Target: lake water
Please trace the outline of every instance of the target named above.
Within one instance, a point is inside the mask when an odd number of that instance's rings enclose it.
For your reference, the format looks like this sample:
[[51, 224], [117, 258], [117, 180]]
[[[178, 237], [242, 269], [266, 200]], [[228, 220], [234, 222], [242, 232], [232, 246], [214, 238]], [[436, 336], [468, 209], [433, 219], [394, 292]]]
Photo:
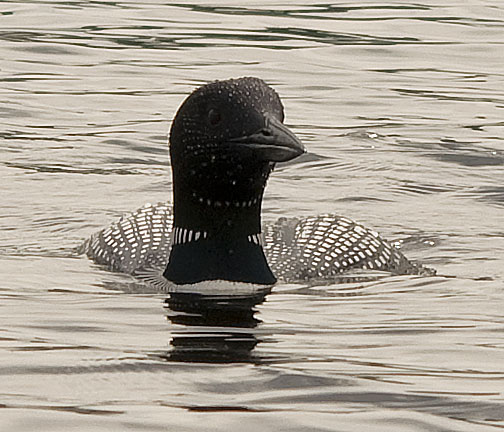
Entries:
[[[4, 1], [0, 3], [0, 199], [0, 430], [11, 431], [258, 431], [495, 431], [504, 428], [504, 5], [500, 0], [351, 1], [332, 4], [289, 0], [209, 3], [146, 1]], [[402, 242], [406, 255], [438, 270], [437, 277], [388, 277], [372, 282], [325, 285], [279, 285], [265, 298], [212, 306], [204, 321], [184, 316], [184, 302], [134, 284], [130, 277], [109, 272], [74, 252], [82, 241], [126, 212], [148, 203], [170, 200], [171, 183], [166, 135], [177, 107], [193, 88], [208, 81], [249, 75], [263, 78], [281, 94], [286, 110], [286, 122], [302, 139], [311, 154], [275, 171], [269, 183], [264, 204], [264, 220], [329, 212], [345, 215], [379, 231], [385, 238]]]

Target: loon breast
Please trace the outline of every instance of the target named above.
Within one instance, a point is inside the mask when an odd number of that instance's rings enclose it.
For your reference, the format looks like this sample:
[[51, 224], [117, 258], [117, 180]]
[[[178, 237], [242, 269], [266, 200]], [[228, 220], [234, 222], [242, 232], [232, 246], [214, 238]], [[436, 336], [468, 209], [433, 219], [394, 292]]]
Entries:
[[[430, 270], [407, 259], [402, 252], [375, 232], [345, 217], [332, 214], [327, 214], [302, 218], [280, 218], [275, 223], [265, 224], [262, 235], [249, 239], [262, 245], [268, 262], [274, 274], [284, 282], [304, 281], [319, 278], [328, 278], [344, 274], [350, 270], [364, 269], [390, 272], [394, 274], [431, 274]], [[190, 242], [198, 234], [186, 232], [185, 241], [183, 236], [173, 231], [173, 216], [171, 203], [158, 203], [153, 205], [147, 204], [136, 211], [126, 215], [110, 226], [96, 233], [85, 242], [81, 251], [94, 261], [112, 271], [134, 275], [142, 278], [161, 274], [167, 263], [171, 246], [174, 241]], [[155, 277], [154, 283], [160, 279]]]
[[330, 214], [303, 218], [284, 218], [263, 227], [261, 223], [261, 206], [267, 180], [276, 163], [291, 160], [305, 152], [303, 144], [284, 124], [284, 109], [278, 94], [260, 79], [247, 77], [213, 82], [196, 89], [180, 106], [172, 123], [169, 142], [173, 185], [173, 205], [165, 203], [145, 206], [92, 236], [81, 248], [88, 257], [114, 271], [131, 274], [168, 289], [189, 290], [224, 281], [227, 289], [239, 291], [251, 287], [270, 287], [278, 279], [292, 281], [334, 277], [350, 270], [381, 270], [399, 274], [414, 274], [426, 272], [424, 268], [411, 262], [397, 249], [373, 231], [344, 217]]

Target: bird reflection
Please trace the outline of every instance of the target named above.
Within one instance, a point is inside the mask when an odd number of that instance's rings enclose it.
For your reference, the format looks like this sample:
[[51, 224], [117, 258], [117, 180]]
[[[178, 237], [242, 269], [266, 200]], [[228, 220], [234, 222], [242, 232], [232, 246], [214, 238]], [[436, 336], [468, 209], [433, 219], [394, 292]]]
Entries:
[[256, 312], [255, 306], [263, 302], [268, 292], [262, 292], [251, 295], [239, 296], [207, 295], [183, 293], [171, 293], [165, 301], [165, 305], [168, 320], [175, 326], [172, 336], [171, 349], [163, 357], [168, 361], [189, 362], [220, 363], [245, 362], [257, 362], [258, 358], [253, 355], [253, 350], [261, 340], [254, 334], [254, 330], [261, 321], [254, 316]]

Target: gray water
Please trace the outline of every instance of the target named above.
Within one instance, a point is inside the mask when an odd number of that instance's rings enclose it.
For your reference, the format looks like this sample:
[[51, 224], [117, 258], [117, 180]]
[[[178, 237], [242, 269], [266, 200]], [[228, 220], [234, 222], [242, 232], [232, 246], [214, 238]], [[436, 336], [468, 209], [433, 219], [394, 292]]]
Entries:
[[[499, 0], [354, 1], [332, 4], [290, 1], [209, 2], [55, 1], [0, 2], [0, 233], [0, 431], [122, 431], [126, 430], [165, 431], [496, 431], [504, 428], [504, 4]], [[269, 183], [264, 204], [264, 220], [329, 212], [345, 215], [373, 228], [392, 241], [402, 241], [406, 255], [438, 270], [436, 277], [386, 277], [373, 282], [321, 285], [279, 285], [251, 310], [216, 316], [204, 323], [184, 321], [163, 294], [134, 285], [128, 276], [111, 273], [75, 253], [75, 248], [96, 231], [147, 202], [170, 201], [171, 183], [166, 138], [172, 116], [190, 90], [207, 81], [247, 75], [262, 77], [280, 93], [286, 108], [286, 123], [302, 138], [311, 154], [276, 171]]]

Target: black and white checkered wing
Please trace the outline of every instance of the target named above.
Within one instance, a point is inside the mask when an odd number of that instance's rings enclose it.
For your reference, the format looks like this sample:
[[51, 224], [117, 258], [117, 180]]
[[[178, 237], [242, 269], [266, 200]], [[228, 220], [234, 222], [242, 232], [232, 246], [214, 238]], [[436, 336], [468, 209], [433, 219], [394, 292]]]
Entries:
[[126, 215], [109, 227], [93, 235], [83, 246], [82, 250], [90, 258], [99, 264], [105, 265], [108, 269], [129, 274], [135, 274], [147, 268], [163, 268], [167, 262], [171, 245], [171, 236], [173, 219], [171, 207], [166, 203], [159, 203], [154, 205], [148, 204], [136, 211]]
[[365, 227], [344, 217], [329, 214], [301, 219], [283, 219], [265, 229], [265, 252], [274, 273], [280, 278], [287, 280], [295, 280], [313, 278], [320, 278], [337, 275], [349, 270], [363, 269], [387, 271], [399, 274], [417, 273], [418, 269], [415, 265], [407, 260], [402, 253], [375, 232]]

